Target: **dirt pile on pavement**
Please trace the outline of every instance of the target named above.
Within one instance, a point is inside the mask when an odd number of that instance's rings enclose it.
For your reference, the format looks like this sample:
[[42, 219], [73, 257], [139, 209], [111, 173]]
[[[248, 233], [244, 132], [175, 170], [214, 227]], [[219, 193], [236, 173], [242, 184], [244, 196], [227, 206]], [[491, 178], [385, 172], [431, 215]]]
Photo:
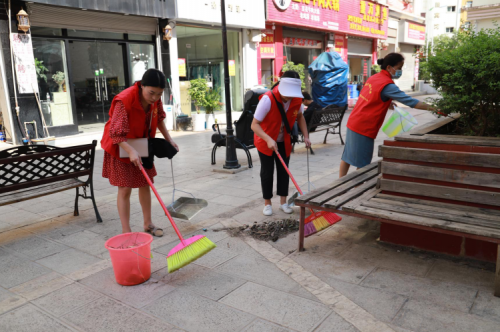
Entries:
[[290, 219], [279, 220], [268, 222], [264, 222], [260, 224], [256, 222], [251, 226], [246, 224], [238, 227], [231, 227], [216, 229], [213, 231], [226, 231], [233, 237], [246, 236], [250, 236], [256, 239], [264, 241], [270, 241], [276, 242], [280, 238], [282, 238], [291, 233], [293, 233], [299, 230], [299, 220], [290, 218]]

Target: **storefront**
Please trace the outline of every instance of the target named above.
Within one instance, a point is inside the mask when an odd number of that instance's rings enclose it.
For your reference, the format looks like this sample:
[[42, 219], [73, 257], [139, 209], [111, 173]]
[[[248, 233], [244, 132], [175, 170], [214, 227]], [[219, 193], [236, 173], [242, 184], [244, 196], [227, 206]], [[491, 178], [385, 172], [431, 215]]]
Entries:
[[[190, 81], [194, 79], [205, 79], [208, 86], [220, 93], [219, 103], [224, 104], [226, 100], [224, 85], [224, 67], [221, 26], [221, 13], [220, 2], [216, 1], [192, 0], [194, 1], [171, 1], [175, 7], [174, 14], [168, 21], [159, 23], [163, 29], [168, 23], [172, 37], [168, 43], [164, 43], [162, 48], [164, 67], [169, 68], [172, 79], [173, 98], [177, 100], [179, 105], [177, 112], [189, 115], [195, 114], [196, 110], [194, 103], [189, 96]], [[243, 98], [245, 89], [250, 88], [257, 84], [256, 70], [252, 70], [255, 65], [257, 57], [255, 44], [260, 36], [260, 30], [264, 28], [265, 24], [263, 4], [240, 0], [226, 1], [227, 40], [229, 63], [231, 109], [236, 112], [243, 110]], [[204, 112], [204, 107], [198, 107], [199, 111]], [[221, 110], [225, 111], [225, 105], [221, 105]]]
[[259, 46], [259, 83], [267, 85], [278, 75], [283, 65], [287, 61], [304, 64], [306, 74], [306, 88], [310, 90], [307, 68], [322, 51], [337, 51], [350, 67], [350, 79], [352, 83], [364, 82], [371, 75], [371, 65], [377, 62], [377, 41], [387, 39], [387, 30], [388, 8], [375, 2], [359, 0], [350, 1], [346, 0], [330, 1], [290, 1], [268, 0], [266, 6], [267, 13], [266, 20], [266, 29], [262, 31], [264, 37]]
[[[102, 130], [106, 121], [112, 100], [119, 93], [139, 80], [147, 69], [162, 67], [157, 55], [158, 19], [147, 15], [163, 15], [163, 11], [151, 12], [140, 12], [117, 6], [114, 0], [107, 3], [112, 8], [102, 8], [102, 11], [86, 10], [86, 4], [81, 4], [82, 8], [64, 7], [65, 1], [43, 1], [17, 2], [18, 10], [23, 7], [29, 15], [31, 26], [29, 33], [25, 36], [14, 31], [14, 39], [19, 38], [32, 45], [36, 75], [28, 88], [23, 90], [20, 84], [28, 75], [17, 69], [18, 97], [21, 109], [21, 122], [37, 121], [38, 133], [42, 133], [42, 124], [33, 90], [38, 91], [42, 112], [51, 135], [58, 137]], [[11, 99], [11, 109], [15, 109], [15, 101]], [[13, 126], [20, 138], [19, 126]]]

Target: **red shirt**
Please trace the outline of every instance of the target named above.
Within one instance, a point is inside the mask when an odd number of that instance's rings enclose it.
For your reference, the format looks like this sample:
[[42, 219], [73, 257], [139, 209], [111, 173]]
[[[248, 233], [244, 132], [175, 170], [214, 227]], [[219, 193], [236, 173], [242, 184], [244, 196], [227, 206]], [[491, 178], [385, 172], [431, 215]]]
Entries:
[[[275, 96], [278, 102], [282, 103], [281, 96], [278, 90], [278, 85], [271, 91], [269, 91], [260, 97], [267, 95], [271, 101], [271, 108], [270, 110], [264, 119], [260, 124], [265, 133], [271, 137], [272, 139], [276, 141], [280, 132], [282, 122], [283, 122], [280, 111], [272, 94]], [[286, 116], [291, 129], [292, 129], [302, 105], [302, 98], [293, 98], [286, 113]], [[266, 141], [265, 141], [254, 133], [254, 143], [258, 151], [272, 157], [273, 151], [268, 148]], [[289, 135], [284, 128], [284, 141], [287, 158], [291, 153], [292, 147], [290, 133]]]
[[394, 84], [390, 73], [383, 69], [381, 72], [372, 76], [368, 79], [359, 96], [357, 103], [349, 117], [347, 124], [347, 127], [351, 130], [359, 134], [375, 139], [382, 125], [388, 110], [391, 104], [392, 98], [385, 102], [382, 101], [381, 97], [381, 93], [385, 86], [389, 84]]

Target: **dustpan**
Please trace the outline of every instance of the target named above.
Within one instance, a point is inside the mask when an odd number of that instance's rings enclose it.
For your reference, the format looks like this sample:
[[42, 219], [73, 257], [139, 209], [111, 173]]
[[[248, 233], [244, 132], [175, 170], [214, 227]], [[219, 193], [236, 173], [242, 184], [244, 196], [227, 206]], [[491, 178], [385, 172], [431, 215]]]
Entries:
[[[208, 202], [206, 200], [197, 198], [192, 194], [188, 192], [176, 189], [173, 168], [173, 163], [171, 158], [172, 179], [173, 183], [172, 203], [166, 207], [172, 217], [180, 219], [189, 220], [195, 216], [204, 208], [208, 206]], [[176, 191], [184, 193], [189, 195], [192, 197], [179, 197], [176, 201], [175, 198]]]
[[[311, 187], [314, 189], [316, 189], [314, 185], [310, 182], [309, 175], [309, 149], [307, 149], [307, 172], [308, 180], [307, 185], [308, 189], [307, 192], [303, 193], [305, 194], [309, 193], [311, 191]], [[288, 200], [288, 204], [290, 207], [294, 207], [295, 205], [294, 203], [296, 198], [300, 197], [301, 196], [299, 192], [297, 190]]]

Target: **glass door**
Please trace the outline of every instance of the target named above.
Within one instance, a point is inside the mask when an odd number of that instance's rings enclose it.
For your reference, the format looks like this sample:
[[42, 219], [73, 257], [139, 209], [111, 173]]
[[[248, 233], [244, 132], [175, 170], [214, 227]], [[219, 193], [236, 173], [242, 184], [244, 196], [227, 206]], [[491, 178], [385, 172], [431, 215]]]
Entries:
[[108, 118], [108, 114], [111, 103], [114, 97], [128, 86], [128, 82], [126, 82], [125, 53], [125, 43], [89, 41], [70, 41], [69, 45], [69, 49], [71, 61], [72, 81], [72, 88], [74, 93], [76, 113], [80, 130], [85, 132], [98, 130], [103, 127]]

